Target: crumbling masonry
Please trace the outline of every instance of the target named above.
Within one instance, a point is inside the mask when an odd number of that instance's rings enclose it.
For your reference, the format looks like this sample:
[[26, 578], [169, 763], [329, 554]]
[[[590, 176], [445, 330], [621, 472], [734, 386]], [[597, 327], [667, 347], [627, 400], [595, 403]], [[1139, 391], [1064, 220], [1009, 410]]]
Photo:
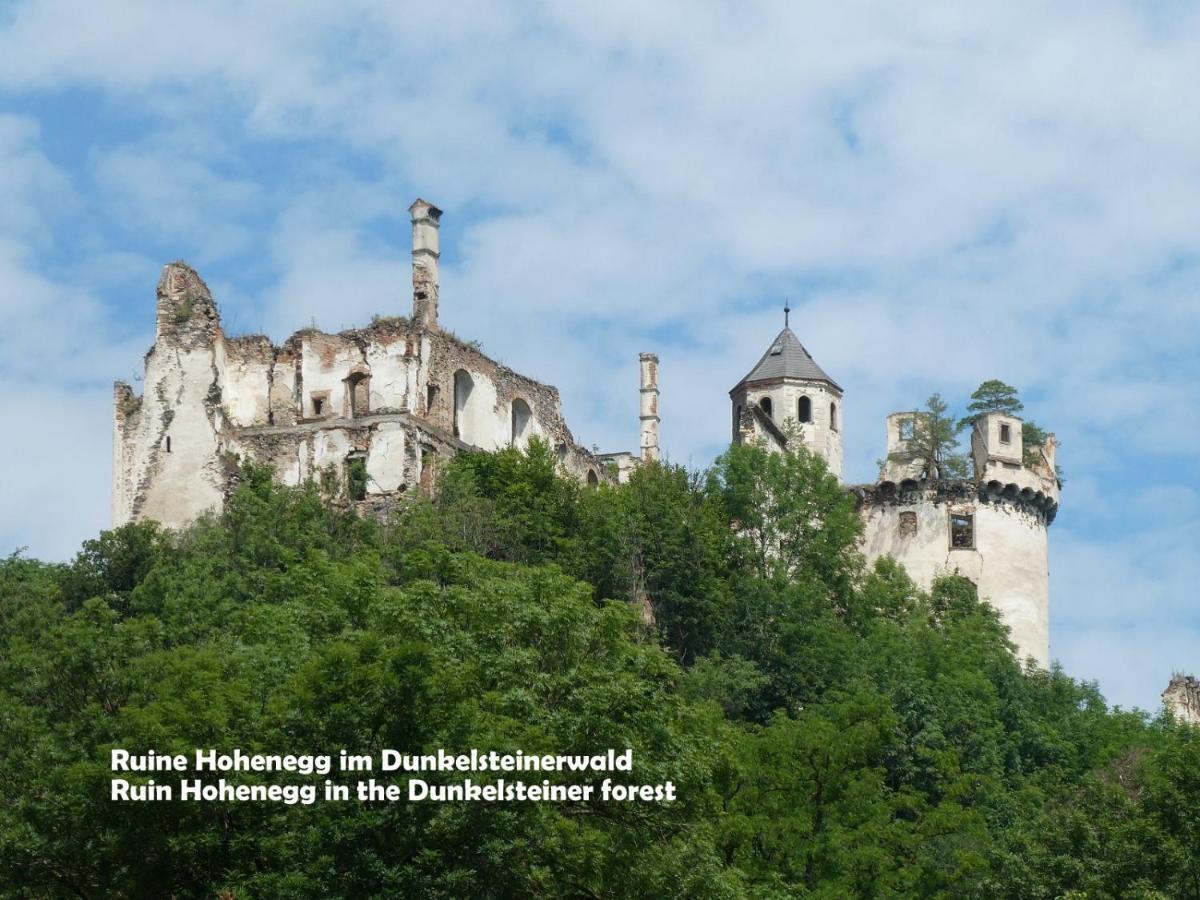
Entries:
[[[563, 471], [592, 484], [625, 476], [641, 459], [627, 452], [599, 457], [578, 445], [563, 419], [557, 390], [514, 372], [438, 326], [440, 210], [422, 199], [411, 205], [413, 294], [411, 317], [378, 318], [368, 327], [328, 335], [316, 329], [300, 330], [277, 347], [265, 336], [226, 337], [210, 290], [191, 267], [181, 262], [166, 265], [157, 287], [156, 339], [145, 359], [144, 389], [140, 397], [123, 381], [114, 385], [113, 524], [148, 518], [176, 527], [224, 504], [241, 458], [271, 465], [284, 483], [295, 485], [309, 478], [333, 480], [344, 495], [368, 507], [385, 507], [409, 490], [430, 488], [438, 460], [468, 449], [492, 450], [541, 438], [555, 448]], [[657, 388], [652, 425], [643, 414], [643, 455], [657, 454]]]
[[1166, 708], [1178, 722], [1200, 726], [1200, 681], [1196, 677], [1175, 673], [1162, 695]]

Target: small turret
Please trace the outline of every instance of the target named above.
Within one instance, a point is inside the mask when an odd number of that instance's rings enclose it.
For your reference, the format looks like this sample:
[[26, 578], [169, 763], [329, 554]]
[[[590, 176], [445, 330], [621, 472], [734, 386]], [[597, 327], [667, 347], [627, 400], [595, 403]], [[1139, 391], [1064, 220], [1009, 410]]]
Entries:
[[881, 467], [880, 481], [900, 483], [905, 481], [921, 479], [925, 471], [926, 458], [910, 446], [915, 434], [915, 429], [923, 413], [916, 411], [905, 411], [891, 414], [885, 419], [887, 455]]

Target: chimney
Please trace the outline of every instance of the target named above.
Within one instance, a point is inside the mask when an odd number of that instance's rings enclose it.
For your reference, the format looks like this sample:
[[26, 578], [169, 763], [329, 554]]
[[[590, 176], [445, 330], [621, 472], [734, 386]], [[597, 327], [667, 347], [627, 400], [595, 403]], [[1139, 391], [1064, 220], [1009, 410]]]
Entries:
[[659, 399], [658, 378], [658, 368], [659, 360], [656, 354], [643, 352], [640, 356], [640, 373], [641, 377], [640, 396], [641, 458], [643, 462], [658, 461], [660, 452], [659, 441], [659, 426], [660, 420], [658, 404]]
[[438, 275], [439, 243], [439, 224], [442, 211], [425, 200], [418, 198], [409, 208], [412, 224], [413, 306], [412, 319], [422, 327], [433, 330], [437, 329], [439, 279]]

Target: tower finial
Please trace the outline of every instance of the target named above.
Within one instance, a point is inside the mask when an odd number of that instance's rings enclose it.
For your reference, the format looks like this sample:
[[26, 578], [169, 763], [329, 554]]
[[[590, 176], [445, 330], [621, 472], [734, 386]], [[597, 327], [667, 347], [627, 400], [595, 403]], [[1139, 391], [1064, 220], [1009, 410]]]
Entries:
[[784, 310], [785, 316], [785, 328], [789, 326], [789, 318], [790, 308], [786, 299], [785, 304]]

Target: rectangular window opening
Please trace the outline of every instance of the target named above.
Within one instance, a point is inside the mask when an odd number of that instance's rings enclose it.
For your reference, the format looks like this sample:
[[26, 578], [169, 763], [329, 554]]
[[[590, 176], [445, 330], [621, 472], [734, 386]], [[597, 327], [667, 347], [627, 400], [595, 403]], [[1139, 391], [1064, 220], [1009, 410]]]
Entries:
[[1006, 444], [1011, 443], [1011, 426], [1008, 424], [1000, 424], [999, 437], [1000, 442]]
[[970, 514], [958, 514], [950, 513], [950, 543], [951, 549], [974, 549], [975, 544], [974, 537], [974, 517]]

